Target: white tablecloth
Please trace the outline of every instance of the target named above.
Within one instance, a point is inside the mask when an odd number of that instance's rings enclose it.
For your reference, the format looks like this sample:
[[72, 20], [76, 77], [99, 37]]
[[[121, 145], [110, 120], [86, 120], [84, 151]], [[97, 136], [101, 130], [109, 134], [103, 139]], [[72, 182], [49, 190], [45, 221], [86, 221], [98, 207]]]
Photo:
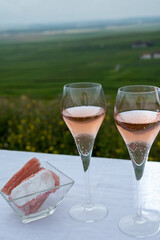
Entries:
[[[117, 226], [119, 219], [123, 216], [134, 212], [136, 205], [136, 187], [133, 169], [131, 161], [114, 159], [98, 158], [92, 158], [91, 165], [90, 179], [91, 187], [91, 193], [93, 201], [104, 204], [108, 209], [108, 216], [103, 220], [92, 223], [84, 223], [73, 220], [69, 214], [69, 209], [74, 205], [83, 201], [84, 199], [84, 182], [82, 165], [79, 156], [73, 156], [46, 154], [26, 152], [10, 151], [0, 150], [0, 174], [2, 178], [7, 168], [19, 168], [32, 157], [36, 157], [43, 161], [46, 160], [75, 180], [75, 183], [52, 216], [26, 224], [23, 224], [4, 199], [0, 195], [0, 240], [50, 240], [107, 240], [126, 240], [131, 238], [121, 232]], [[147, 162], [143, 182], [143, 207], [153, 210], [159, 218], [160, 206], [160, 163], [152, 162]], [[160, 233], [157, 234], [149, 239], [160, 239]]]

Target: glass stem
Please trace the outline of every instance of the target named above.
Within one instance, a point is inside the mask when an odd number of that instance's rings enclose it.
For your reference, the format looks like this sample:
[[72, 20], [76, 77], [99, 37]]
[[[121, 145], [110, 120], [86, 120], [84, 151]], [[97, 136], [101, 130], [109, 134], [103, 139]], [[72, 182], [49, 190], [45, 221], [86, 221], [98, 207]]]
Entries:
[[91, 153], [86, 156], [82, 155], [81, 156], [82, 161], [83, 165], [84, 171], [85, 189], [85, 193], [86, 191], [85, 198], [85, 208], [90, 208], [92, 204], [91, 201], [90, 186], [90, 163]]
[[85, 184], [86, 192], [86, 196], [85, 205], [88, 206], [91, 204], [91, 200], [90, 187], [90, 181], [89, 177], [90, 179], [89, 172], [90, 168], [87, 168], [89, 169], [85, 172], [84, 173]]
[[137, 219], [138, 221], [142, 221], [142, 182], [141, 184], [142, 180], [141, 179], [139, 180], [137, 180]]

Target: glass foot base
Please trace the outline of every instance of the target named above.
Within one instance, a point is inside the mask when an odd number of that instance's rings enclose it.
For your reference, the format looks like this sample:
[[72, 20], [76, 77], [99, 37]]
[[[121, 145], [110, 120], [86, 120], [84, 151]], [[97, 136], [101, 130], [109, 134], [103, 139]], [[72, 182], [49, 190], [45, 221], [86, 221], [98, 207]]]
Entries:
[[128, 235], [133, 237], [142, 238], [149, 237], [155, 234], [159, 231], [160, 227], [160, 223], [157, 218], [148, 214], [146, 215], [143, 214], [142, 218], [138, 220], [136, 216], [134, 215], [130, 215], [122, 218], [119, 222], [119, 227], [122, 232], [128, 234]]
[[86, 205], [80, 204], [73, 206], [70, 210], [70, 214], [72, 218], [77, 220], [80, 221], [88, 223], [98, 221], [105, 218], [107, 214], [107, 210], [106, 207], [100, 204], [94, 204]]

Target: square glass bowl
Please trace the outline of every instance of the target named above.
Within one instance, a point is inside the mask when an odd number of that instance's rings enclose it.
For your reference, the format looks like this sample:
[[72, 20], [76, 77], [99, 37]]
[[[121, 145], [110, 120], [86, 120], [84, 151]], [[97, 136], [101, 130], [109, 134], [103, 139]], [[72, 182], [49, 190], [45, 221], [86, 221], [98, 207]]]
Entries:
[[[74, 183], [72, 179], [56, 168], [48, 162], [43, 161], [42, 163], [41, 161], [41, 166], [53, 172], [60, 177], [60, 184], [58, 187], [54, 187], [51, 189], [45, 189], [42, 191], [38, 191], [31, 193], [32, 194], [22, 196], [18, 198], [12, 199], [7, 195], [0, 191], [1, 194], [7, 202], [17, 214], [23, 223], [28, 223], [48, 216], [53, 214], [57, 207]], [[12, 174], [10, 170], [6, 175], [5, 177], [0, 179], [1, 184], [0, 188], [1, 190], [8, 180], [12, 177], [15, 172], [16, 171], [12, 172]], [[32, 201], [28, 204], [23, 204], [21, 203], [26, 202], [26, 199], [30, 199]]]

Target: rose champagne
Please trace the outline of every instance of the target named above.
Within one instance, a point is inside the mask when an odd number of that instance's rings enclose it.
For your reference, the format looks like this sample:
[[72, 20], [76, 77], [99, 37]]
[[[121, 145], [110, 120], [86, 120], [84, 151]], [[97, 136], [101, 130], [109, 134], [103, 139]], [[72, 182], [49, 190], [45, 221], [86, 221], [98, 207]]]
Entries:
[[144, 168], [145, 161], [148, 157], [149, 152], [152, 144], [158, 133], [160, 129], [160, 126], [159, 115], [157, 112], [145, 110], [131, 110], [133, 111], [128, 111], [122, 112], [118, 114], [115, 116], [115, 120], [117, 127], [123, 138], [126, 144], [133, 163], [137, 180], [140, 180], [142, 176]]
[[104, 108], [96, 106], [76, 106], [78, 107], [73, 107], [65, 109], [62, 113], [64, 121], [70, 130], [76, 142], [78, 150], [82, 155], [88, 155], [91, 151], [93, 147], [94, 141], [94, 140], [101, 125], [103, 121], [105, 115], [105, 111]]

